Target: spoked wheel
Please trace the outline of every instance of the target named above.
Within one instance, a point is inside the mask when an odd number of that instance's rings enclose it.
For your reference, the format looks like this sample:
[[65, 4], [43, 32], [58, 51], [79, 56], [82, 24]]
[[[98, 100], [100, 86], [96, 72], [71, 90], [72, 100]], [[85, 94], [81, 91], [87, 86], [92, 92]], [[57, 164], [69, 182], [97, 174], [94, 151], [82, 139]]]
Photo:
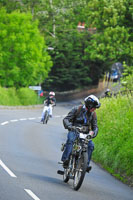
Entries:
[[71, 154], [68, 165], [65, 169], [64, 167], [64, 171], [63, 180], [66, 184], [68, 182], [70, 178], [70, 174], [71, 172], [70, 167], [72, 163], [73, 159], [72, 161], [72, 156]]
[[47, 124], [48, 118], [48, 113], [49, 112], [45, 111], [44, 119], [43, 120], [43, 124]]
[[46, 121], [46, 125], [48, 121], [49, 119], [49, 115], [47, 111]]
[[84, 179], [87, 167], [88, 157], [88, 156], [87, 152], [83, 152], [83, 153], [79, 159], [77, 161], [75, 172], [74, 180], [73, 182], [73, 186], [74, 190], [78, 190], [81, 186]]
[[66, 184], [69, 180], [69, 168], [65, 168], [67, 169], [64, 168], [64, 170], [63, 180]]

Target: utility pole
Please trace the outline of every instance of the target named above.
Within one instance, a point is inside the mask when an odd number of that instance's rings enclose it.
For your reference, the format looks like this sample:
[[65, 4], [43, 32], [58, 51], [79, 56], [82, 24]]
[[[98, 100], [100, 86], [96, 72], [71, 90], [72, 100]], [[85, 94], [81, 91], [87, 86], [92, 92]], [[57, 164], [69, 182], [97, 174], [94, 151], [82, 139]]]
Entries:
[[[54, 14], [52, 15], [53, 19], [53, 37], [55, 37], [55, 28], [56, 30], [55, 22], [55, 18]], [[50, 2], [50, 4], [52, 11], [54, 10], [53, 7], [54, 9], [53, 4], [53, 0], [49, 0]]]

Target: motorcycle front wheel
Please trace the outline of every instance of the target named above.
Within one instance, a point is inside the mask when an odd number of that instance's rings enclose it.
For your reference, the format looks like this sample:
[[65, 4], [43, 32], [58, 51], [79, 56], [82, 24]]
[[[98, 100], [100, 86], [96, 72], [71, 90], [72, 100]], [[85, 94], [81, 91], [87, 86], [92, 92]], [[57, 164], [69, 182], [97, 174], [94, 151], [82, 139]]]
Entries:
[[68, 166], [65, 168], [64, 169], [63, 181], [66, 183], [68, 182], [70, 178], [70, 174], [71, 172], [70, 167], [72, 164], [73, 160], [72, 155], [70, 157]]
[[64, 170], [63, 180], [66, 184], [69, 180], [69, 168], [67, 168], [65, 169]]
[[80, 159], [79, 157], [76, 163], [75, 173], [73, 182], [73, 186], [74, 190], [75, 190], [77, 191], [81, 186], [84, 179], [87, 167], [88, 157], [88, 156], [87, 152], [83, 152], [81, 155]]
[[43, 124], [47, 124], [48, 120], [48, 111], [45, 111], [44, 119], [43, 120]]

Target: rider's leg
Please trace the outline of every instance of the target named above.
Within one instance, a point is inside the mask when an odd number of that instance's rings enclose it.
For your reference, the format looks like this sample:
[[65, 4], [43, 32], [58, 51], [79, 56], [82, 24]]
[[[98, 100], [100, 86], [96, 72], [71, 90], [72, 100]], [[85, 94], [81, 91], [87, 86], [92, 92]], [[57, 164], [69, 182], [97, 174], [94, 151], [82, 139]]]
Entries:
[[94, 143], [90, 140], [88, 143], [88, 161], [87, 166], [88, 164], [87, 171], [89, 172], [91, 170], [91, 166], [89, 166], [92, 154], [92, 153], [94, 149]]
[[49, 111], [48, 109], [49, 115], [51, 118], [52, 116], [52, 105], [49, 105]]
[[67, 160], [68, 162], [69, 158], [69, 157], [72, 151], [73, 142], [75, 141], [76, 137], [76, 136], [75, 132], [71, 131], [69, 132], [68, 132], [66, 145], [65, 148], [64, 152], [63, 152], [61, 160], [63, 161], [63, 162]]
[[88, 143], [88, 167], [90, 162], [92, 154], [92, 153], [94, 149], [94, 143], [90, 140]]

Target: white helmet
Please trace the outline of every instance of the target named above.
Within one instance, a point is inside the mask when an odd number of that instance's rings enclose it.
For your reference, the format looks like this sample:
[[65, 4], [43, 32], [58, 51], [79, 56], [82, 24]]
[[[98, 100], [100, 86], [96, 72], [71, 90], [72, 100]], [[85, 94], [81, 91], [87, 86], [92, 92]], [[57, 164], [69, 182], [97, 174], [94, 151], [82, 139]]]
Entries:
[[55, 96], [55, 92], [52, 92], [52, 90], [49, 94], [49, 96]]
[[89, 95], [89, 96], [85, 98], [84, 103], [85, 101], [85, 105], [88, 109], [95, 108], [99, 108], [101, 105], [101, 103], [100, 103], [98, 98], [97, 97], [93, 95]]
[[106, 92], [110, 92], [110, 89], [107, 89]]

